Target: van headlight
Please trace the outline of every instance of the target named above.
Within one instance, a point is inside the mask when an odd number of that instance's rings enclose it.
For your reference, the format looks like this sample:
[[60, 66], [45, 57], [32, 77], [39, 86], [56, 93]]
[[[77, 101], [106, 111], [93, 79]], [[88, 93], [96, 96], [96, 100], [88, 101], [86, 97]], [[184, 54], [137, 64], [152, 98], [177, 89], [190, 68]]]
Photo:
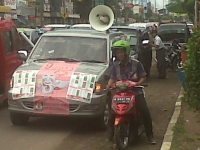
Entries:
[[98, 83], [95, 84], [95, 88], [94, 92], [97, 93], [101, 93], [102, 91], [102, 84]]

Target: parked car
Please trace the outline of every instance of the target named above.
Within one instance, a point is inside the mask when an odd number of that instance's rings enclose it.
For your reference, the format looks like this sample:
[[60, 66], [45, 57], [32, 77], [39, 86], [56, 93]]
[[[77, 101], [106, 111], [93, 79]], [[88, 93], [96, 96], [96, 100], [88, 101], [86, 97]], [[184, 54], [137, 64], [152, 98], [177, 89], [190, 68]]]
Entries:
[[143, 31], [143, 30], [147, 30], [148, 32], [152, 30], [152, 23], [132, 23], [134, 24], [129, 24], [130, 27], [134, 27], [139, 29]]
[[157, 31], [158, 34], [161, 38], [166, 47], [171, 46], [172, 46], [172, 41], [175, 39], [179, 40], [179, 44], [182, 45], [182, 44], [186, 44], [188, 40], [191, 36], [189, 29], [186, 23], [163, 23], [158, 26]]
[[[50, 115], [91, 117], [97, 119], [95, 121], [100, 127], [105, 129], [108, 123], [112, 93], [109, 91], [104, 90], [109, 79], [112, 66], [111, 62], [113, 57], [111, 49], [112, 44], [118, 40], [123, 33], [110, 31], [109, 33], [92, 30], [80, 30], [68, 29], [66, 30], [60, 30], [43, 34], [33, 49], [26, 62], [17, 69], [13, 75], [12, 83], [9, 93], [9, 104], [10, 118], [13, 124], [18, 125], [26, 124], [31, 116]], [[20, 58], [26, 59], [25, 53], [20, 53]]]
[[4, 104], [7, 104], [8, 92], [8, 91], [10, 87], [10, 80], [12, 79], [12, 75], [17, 68], [24, 62], [18, 58], [18, 50], [22, 49], [21, 48], [21, 43], [19, 35], [16, 27], [14, 23], [10, 20], [0, 20], [0, 54], [1, 52], [0, 59], [0, 102], [4, 101]]

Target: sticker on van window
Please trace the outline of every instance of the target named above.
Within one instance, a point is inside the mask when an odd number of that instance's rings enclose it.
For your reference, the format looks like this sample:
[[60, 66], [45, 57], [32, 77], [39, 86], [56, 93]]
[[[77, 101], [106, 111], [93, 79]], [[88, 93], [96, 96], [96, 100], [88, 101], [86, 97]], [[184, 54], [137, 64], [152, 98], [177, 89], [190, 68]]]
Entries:
[[38, 72], [37, 70], [31, 70], [29, 71], [16, 71], [13, 76], [14, 80], [13, 88], [12, 91], [12, 95], [13, 99], [27, 98], [34, 97], [35, 95], [35, 86], [36, 76]]
[[83, 102], [87, 103], [91, 103], [92, 95], [94, 90], [96, 79], [97, 76], [92, 74], [82, 73], [77, 72], [73, 73], [70, 80], [69, 87], [67, 94], [67, 98], [74, 100]]

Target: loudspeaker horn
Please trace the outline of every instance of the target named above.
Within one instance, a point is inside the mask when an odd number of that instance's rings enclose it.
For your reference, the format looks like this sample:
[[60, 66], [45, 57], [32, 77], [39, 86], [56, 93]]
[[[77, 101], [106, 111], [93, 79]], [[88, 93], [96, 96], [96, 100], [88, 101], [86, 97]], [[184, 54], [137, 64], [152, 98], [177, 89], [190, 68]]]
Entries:
[[95, 7], [91, 10], [91, 11], [89, 15], [89, 21], [92, 27], [96, 30], [101, 31], [105, 31], [110, 28], [113, 24], [114, 20], [114, 14], [112, 10], [112, 9], [107, 6], [103, 5], [99, 5]]

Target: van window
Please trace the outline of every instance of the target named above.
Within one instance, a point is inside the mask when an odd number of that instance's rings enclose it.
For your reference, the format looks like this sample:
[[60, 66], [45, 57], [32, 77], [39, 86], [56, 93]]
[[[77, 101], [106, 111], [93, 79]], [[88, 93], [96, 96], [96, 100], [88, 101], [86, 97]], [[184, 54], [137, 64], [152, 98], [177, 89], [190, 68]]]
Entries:
[[18, 50], [16, 51], [20, 50], [21, 46], [20, 45], [21, 42], [20, 41], [18, 32], [16, 28], [14, 27], [12, 27], [12, 29], [14, 40], [15, 46], [15, 50]]
[[13, 43], [12, 35], [11, 31], [6, 31], [2, 32], [3, 34], [4, 43], [5, 47], [5, 51], [7, 55], [13, 53], [14, 52]]

